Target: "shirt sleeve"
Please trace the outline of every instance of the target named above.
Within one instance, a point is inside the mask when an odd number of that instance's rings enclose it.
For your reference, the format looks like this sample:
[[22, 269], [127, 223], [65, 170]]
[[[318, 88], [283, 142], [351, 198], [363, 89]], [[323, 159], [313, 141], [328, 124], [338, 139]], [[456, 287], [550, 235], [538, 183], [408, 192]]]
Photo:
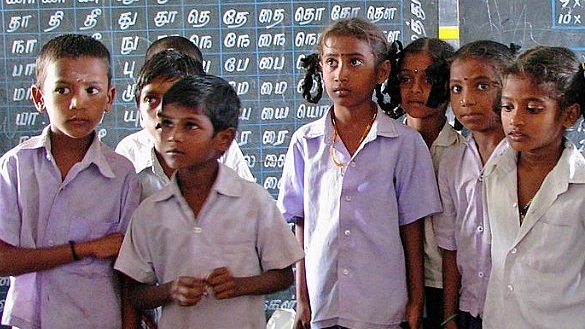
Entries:
[[16, 182], [17, 178], [15, 162], [12, 157], [5, 156], [0, 159], [0, 240], [14, 246], [19, 246], [19, 234], [21, 227], [21, 213], [18, 204], [18, 191]]
[[432, 215], [441, 211], [441, 207], [435, 174], [430, 153], [423, 140], [418, 134], [408, 134], [404, 136], [401, 152], [399, 153], [400, 159], [397, 163], [397, 170], [395, 176], [395, 182], [397, 194], [400, 225], [406, 225], [426, 216]]
[[447, 250], [456, 250], [455, 233], [456, 211], [454, 196], [452, 193], [453, 162], [454, 154], [449, 155], [448, 152], [439, 165], [438, 180], [438, 186], [442, 204], [443, 211], [440, 213], [432, 217], [433, 230], [434, 230], [438, 246]]
[[293, 136], [285, 158], [285, 162], [280, 182], [280, 188], [277, 203], [277, 205], [286, 220], [291, 223], [295, 222], [297, 218], [304, 218], [304, 178], [305, 164], [304, 155], [302, 149], [302, 145], [299, 140], [299, 134], [296, 132]]
[[273, 200], [271, 196], [267, 195], [264, 199], [265, 203], [258, 208], [262, 210], [258, 212], [260, 224], [257, 231], [258, 238], [257, 247], [263, 270], [282, 269], [288, 267], [304, 257], [304, 253], [299, 243], [292, 232], [292, 228], [287, 224]]
[[149, 252], [150, 248], [148, 246], [149, 241], [145, 223], [141, 222], [138, 218], [141, 218], [140, 213], [142, 207], [139, 207], [131, 220], [115, 263], [114, 268], [139, 282], [146, 284], [156, 284], [156, 279], [152, 265], [153, 263], [152, 256]]

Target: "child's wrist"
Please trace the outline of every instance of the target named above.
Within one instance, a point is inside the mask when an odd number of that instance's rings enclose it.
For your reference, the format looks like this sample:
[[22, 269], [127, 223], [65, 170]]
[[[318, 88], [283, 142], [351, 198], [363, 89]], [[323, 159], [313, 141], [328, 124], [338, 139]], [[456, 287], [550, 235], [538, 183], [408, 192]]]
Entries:
[[75, 247], [75, 242], [73, 240], [69, 240], [68, 242], [70, 247], [71, 254], [74, 261], [79, 261], [81, 259], [77, 253]]

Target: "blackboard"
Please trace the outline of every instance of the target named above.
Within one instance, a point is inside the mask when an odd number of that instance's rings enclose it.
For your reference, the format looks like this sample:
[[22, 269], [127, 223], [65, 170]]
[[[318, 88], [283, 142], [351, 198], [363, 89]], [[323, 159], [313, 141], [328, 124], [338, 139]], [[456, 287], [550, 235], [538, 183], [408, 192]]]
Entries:
[[[272, 195], [276, 196], [285, 154], [291, 135], [300, 125], [317, 119], [325, 113], [330, 103], [326, 98], [316, 105], [303, 101], [298, 87], [303, 75], [298, 62], [301, 57], [314, 52], [316, 42], [322, 27], [338, 19], [354, 16], [366, 17], [383, 29], [389, 41], [399, 40], [406, 43], [421, 36], [437, 36], [438, 18], [437, 0], [330, 1], [304, 0], [289, 1], [201, 0], [192, 1], [170, 0], [3, 0], [1, 19], [3, 29], [0, 37], [4, 55], [1, 59], [0, 73], [3, 82], [0, 86], [0, 121], [2, 125], [0, 144], [0, 155], [31, 136], [37, 135], [47, 123], [47, 118], [33, 108], [29, 87], [34, 82], [34, 66], [35, 56], [41, 46], [54, 36], [65, 33], [79, 33], [91, 35], [103, 42], [112, 52], [114, 81], [117, 91], [116, 101], [111, 112], [105, 115], [98, 129], [101, 140], [113, 147], [125, 136], [139, 129], [140, 125], [134, 102], [135, 78], [143, 62], [144, 53], [151, 42], [165, 35], [181, 35], [190, 39], [199, 46], [204, 55], [206, 72], [224, 77], [235, 87], [242, 101], [241, 120], [237, 140], [258, 183], [264, 186]], [[267, 298], [265, 309], [268, 315], [277, 307], [291, 308], [295, 306], [293, 288]]]
[[[585, 1], [579, 0], [467, 0], [459, 1], [460, 19], [460, 43], [464, 44], [468, 42], [485, 38], [508, 44], [513, 42], [525, 49], [538, 45], [555, 46], [563, 46], [571, 49], [579, 55], [582, 62], [585, 62]], [[585, 152], [585, 125], [582, 117], [576, 126], [568, 131], [567, 135], [579, 148], [581, 152]]]

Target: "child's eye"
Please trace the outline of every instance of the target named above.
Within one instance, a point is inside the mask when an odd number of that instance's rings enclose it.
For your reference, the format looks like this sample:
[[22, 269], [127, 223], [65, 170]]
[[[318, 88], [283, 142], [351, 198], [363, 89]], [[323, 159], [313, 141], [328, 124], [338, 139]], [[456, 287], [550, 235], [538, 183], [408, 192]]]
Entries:
[[186, 128], [189, 130], [194, 130], [199, 129], [199, 126], [195, 123], [188, 122], [190, 123], [186, 123]]
[[326, 59], [325, 62], [327, 66], [333, 67], [337, 65], [337, 63], [334, 59], [328, 58], [330, 59]]
[[399, 76], [399, 84], [404, 85], [412, 83], [412, 77], [408, 76]]
[[171, 120], [165, 119], [161, 119], [157, 125], [157, 126], [161, 128], [158, 129], [163, 129], [163, 130], [167, 128], [173, 127], [173, 122]]
[[99, 93], [100, 91], [100, 89], [96, 87], [88, 87], [86, 90], [88, 93], [94, 95]]
[[534, 106], [527, 106], [527, 109], [530, 114], [535, 114], [539, 113], [542, 109], [542, 108]]
[[488, 89], [490, 86], [490, 84], [488, 83], [479, 83], [477, 87], [479, 91], [480, 90], [483, 91]]
[[507, 112], [511, 112], [513, 107], [511, 106], [513, 105], [506, 104], [502, 104], [501, 107], [501, 111]]
[[451, 93], [457, 94], [461, 92], [462, 89], [461, 86], [457, 85], [451, 85], [450, 87]]
[[56, 89], [55, 87], [55, 92], [59, 94], [65, 94], [70, 92], [70, 89], [65, 87], [57, 87]]
[[350, 62], [351, 66], [358, 66], [363, 64], [363, 60], [359, 59], [352, 59]]
[[152, 105], [153, 104], [158, 104], [159, 100], [160, 99], [156, 96], [152, 95], [146, 95], [143, 100], [144, 103]]

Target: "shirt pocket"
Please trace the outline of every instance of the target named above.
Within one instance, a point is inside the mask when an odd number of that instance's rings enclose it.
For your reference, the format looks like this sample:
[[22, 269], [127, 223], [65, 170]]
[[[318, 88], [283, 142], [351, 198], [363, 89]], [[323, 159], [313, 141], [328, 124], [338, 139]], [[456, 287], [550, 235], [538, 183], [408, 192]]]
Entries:
[[[75, 217], [70, 222], [67, 236], [67, 240], [79, 243], [101, 238], [107, 235], [118, 231], [118, 222], [112, 221], [96, 221], [86, 217]], [[111, 276], [113, 259], [96, 259], [92, 257], [85, 257], [66, 266], [65, 271], [72, 272], [84, 275]]]

